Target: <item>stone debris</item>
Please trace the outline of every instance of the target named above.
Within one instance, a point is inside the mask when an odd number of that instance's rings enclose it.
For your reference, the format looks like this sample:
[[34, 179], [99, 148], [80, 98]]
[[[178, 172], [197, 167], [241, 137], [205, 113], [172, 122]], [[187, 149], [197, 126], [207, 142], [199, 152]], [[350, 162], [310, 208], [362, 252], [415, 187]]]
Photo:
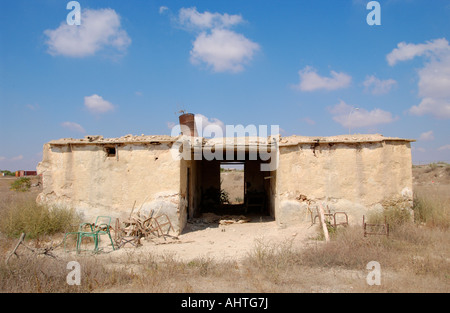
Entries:
[[242, 216], [227, 216], [220, 220], [219, 223], [220, 225], [237, 224], [247, 223], [250, 222], [250, 219], [246, 218], [247, 217], [240, 215]]
[[56, 140], [51, 141], [50, 144], [60, 145], [69, 144], [87, 144], [91, 143], [96, 144], [104, 144], [127, 143], [141, 143], [164, 142], [175, 142], [179, 137], [173, 137], [166, 135], [153, 135], [147, 136], [143, 134], [139, 135], [133, 135], [129, 134], [124, 136], [116, 138], [105, 138], [99, 135], [89, 135], [84, 137], [80, 139], [68, 138], [64, 138]]
[[213, 213], [203, 213], [201, 217], [192, 219], [189, 222], [193, 224], [201, 224], [205, 225], [212, 224], [226, 225], [233, 224], [238, 224], [247, 223], [251, 221], [252, 220], [243, 215], [222, 215], [220, 216]]
[[293, 135], [288, 137], [284, 137], [280, 138], [280, 145], [293, 145], [305, 143], [347, 143], [354, 142], [358, 143], [367, 142], [396, 141], [408, 141], [412, 142], [416, 140], [399, 138], [395, 137], [385, 137], [380, 134], [353, 134], [351, 135], [342, 135], [323, 137], [314, 137]]
[[[406, 141], [413, 142], [415, 140], [392, 137], [385, 137], [380, 134], [354, 134], [350, 135], [344, 135], [324, 137], [314, 137], [293, 135], [286, 137], [279, 136], [279, 144], [287, 146], [291, 145], [313, 143], [336, 143], [363, 142], [400, 141]], [[79, 144], [94, 143], [103, 144], [126, 143], [143, 143], [174, 142], [181, 138], [167, 135], [136, 135], [128, 134], [124, 136], [116, 138], [105, 138], [100, 135], [88, 135], [81, 139], [65, 138], [51, 141], [50, 144]], [[210, 146], [239, 144], [254, 145], [259, 145], [270, 144], [269, 137], [225, 137], [208, 139], [200, 137], [195, 138], [204, 145]]]

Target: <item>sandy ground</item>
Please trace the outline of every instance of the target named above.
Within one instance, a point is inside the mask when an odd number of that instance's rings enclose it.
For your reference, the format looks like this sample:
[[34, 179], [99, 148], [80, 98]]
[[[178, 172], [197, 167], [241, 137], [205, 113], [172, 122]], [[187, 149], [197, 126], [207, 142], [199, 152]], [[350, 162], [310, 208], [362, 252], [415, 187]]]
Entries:
[[[142, 246], [136, 248], [130, 244], [127, 244], [119, 250], [108, 253], [111, 258], [118, 258], [127, 257], [130, 253], [146, 255], [151, 253], [156, 256], [163, 256], [169, 254], [182, 261], [187, 261], [198, 258], [207, 258], [219, 261], [238, 261], [246, 256], [254, 249], [258, 243], [278, 245], [284, 243], [291, 243], [293, 248], [302, 248], [312, 237], [317, 236], [317, 225], [301, 225], [283, 229], [279, 228], [273, 218], [268, 216], [252, 215], [247, 215], [241, 220], [246, 222], [223, 225], [218, 224], [219, 216], [211, 213], [206, 213], [201, 218], [190, 220], [180, 236], [173, 238], [169, 237], [163, 238], [154, 238], [150, 240], [141, 240]], [[232, 172], [221, 173], [222, 187], [226, 189], [232, 202], [237, 198], [243, 198], [243, 172]], [[103, 251], [111, 251], [111, 246], [105, 246]], [[102, 243], [107, 244], [106, 237]]]
[[[141, 240], [141, 246], [136, 247], [131, 244], [127, 244], [118, 250], [113, 251], [106, 237], [102, 237], [100, 245], [105, 253], [100, 254], [119, 260], [128, 257], [130, 253], [137, 255], [141, 254], [146, 255], [151, 254], [155, 256], [159, 256], [170, 255], [181, 261], [188, 261], [199, 258], [206, 258], [218, 261], [238, 261], [246, 257], [254, 249], [258, 242], [265, 244], [276, 245], [290, 243], [293, 248], [301, 248], [308, 244], [308, 242], [314, 242], [310, 239], [317, 235], [317, 225], [312, 226], [308, 225], [281, 229], [277, 226], [275, 221], [267, 217], [258, 217], [254, 216], [250, 222], [238, 224], [220, 225], [217, 223], [188, 223], [182, 234], [177, 237], [155, 238], [151, 240]], [[63, 250], [56, 252], [59, 254], [64, 254]]]

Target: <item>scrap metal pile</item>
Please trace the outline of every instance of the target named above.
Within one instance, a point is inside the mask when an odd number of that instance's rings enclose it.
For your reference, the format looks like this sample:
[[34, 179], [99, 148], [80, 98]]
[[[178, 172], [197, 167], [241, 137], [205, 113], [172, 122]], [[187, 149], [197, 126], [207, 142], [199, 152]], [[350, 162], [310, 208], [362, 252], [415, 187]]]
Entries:
[[115, 233], [115, 242], [118, 248], [120, 248], [129, 243], [135, 246], [141, 245], [140, 238], [150, 239], [163, 237], [161, 238], [171, 237], [169, 234], [173, 227], [169, 218], [166, 214], [154, 214], [153, 210], [148, 217], [138, 213], [131, 215], [128, 220], [121, 221], [116, 218]]

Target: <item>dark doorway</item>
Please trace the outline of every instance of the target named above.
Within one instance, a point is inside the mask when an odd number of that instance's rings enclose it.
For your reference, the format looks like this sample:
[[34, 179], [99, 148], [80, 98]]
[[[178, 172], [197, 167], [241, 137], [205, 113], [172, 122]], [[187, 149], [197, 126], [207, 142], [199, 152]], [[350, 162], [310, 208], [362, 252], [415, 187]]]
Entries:
[[273, 212], [274, 180], [270, 179], [274, 174], [270, 172], [261, 171], [262, 160], [247, 160], [235, 162], [212, 160], [203, 160], [199, 162], [198, 171], [196, 175], [199, 179], [197, 181], [199, 188], [195, 188], [199, 192], [200, 206], [196, 211], [201, 214], [209, 212], [221, 215], [233, 214], [244, 215], [250, 214], [254, 215], [271, 216]]

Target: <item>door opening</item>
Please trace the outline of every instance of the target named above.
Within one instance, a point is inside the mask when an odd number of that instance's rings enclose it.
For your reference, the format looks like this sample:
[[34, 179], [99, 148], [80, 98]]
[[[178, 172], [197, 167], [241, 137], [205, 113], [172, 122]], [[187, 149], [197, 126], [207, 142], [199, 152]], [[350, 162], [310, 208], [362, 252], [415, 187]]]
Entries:
[[245, 198], [245, 189], [244, 168], [245, 164], [242, 162], [222, 162], [220, 165], [220, 186], [221, 200], [222, 204], [237, 205], [243, 205]]
[[193, 206], [193, 212], [190, 216], [199, 216], [204, 213], [214, 213], [218, 215], [244, 215], [267, 216], [274, 217], [274, 213], [276, 189], [276, 171], [261, 171], [261, 165], [268, 161], [258, 160], [249, 160], [247, 158], [242, 161], [210, 160], [202, 160], [196, 161], [194, 169], [190, 171], [190, 179], [193, 184], [188, 192], [194, 200], [193, 203], [188, 204]]

